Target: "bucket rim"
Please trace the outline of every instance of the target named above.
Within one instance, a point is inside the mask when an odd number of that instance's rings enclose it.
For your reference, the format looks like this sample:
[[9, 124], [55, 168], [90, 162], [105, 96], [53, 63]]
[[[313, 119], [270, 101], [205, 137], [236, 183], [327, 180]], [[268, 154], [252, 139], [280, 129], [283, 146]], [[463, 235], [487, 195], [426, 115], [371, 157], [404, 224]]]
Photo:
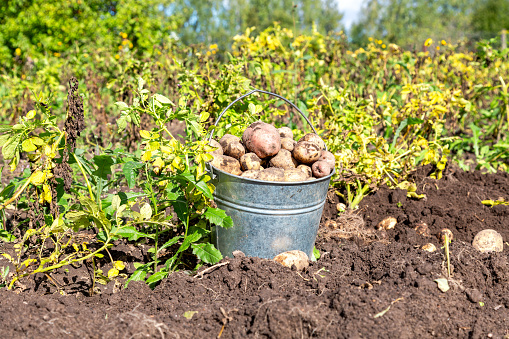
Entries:
[[238, 175], [234, 175], [230, 173], [226, 172], [215, 167], [211, 163], [210, 166], [211, 172], [216, 171], [220, 172], [224, 175], [230, 176], [238, 179], [250, 182], [268, 185], [288, 186], [301, 185], [310, 185], [326, 181], [330, 181], [331, 177], [336, 173], [335, 168], [333, 170], [330, 174], [326, 176], [321, 178], [317, 178], [316, 180], [309, 180], [289, 182], [283, 181], [270, 181], [248, 178], [242, 177]]

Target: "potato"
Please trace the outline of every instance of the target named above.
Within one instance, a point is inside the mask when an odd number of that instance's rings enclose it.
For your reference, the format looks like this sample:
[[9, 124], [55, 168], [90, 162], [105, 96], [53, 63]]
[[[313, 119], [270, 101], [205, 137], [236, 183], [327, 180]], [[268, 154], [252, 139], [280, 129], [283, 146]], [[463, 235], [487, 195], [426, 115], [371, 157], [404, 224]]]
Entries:
[[261, 122], [255, 122], [245, 130], [242, 139], [246, 147], [250, 152], [254, 152], [259, 157], [263, 159], [277, 154], [281, 148], [281, 142], [279, 134], [276, 128], [272, 125]]
[[434, 252], [436, 251], [436, 247], [435, 245], [431, 243], [428, 243], [424, 245], [420, 248], [423, 250], [429, 252]]
[[260, 172], [260, 170], [247, 170], [240, 175], [242, 177], [253, 179], [257, 179], [258, 176]]
[[439, 232], [437, 236], [439, 240], [440, 240], [442, 244], [445, 244], [446, 238], [449, 242], [453, 240], [453, 234], [451, 230], [446, 228], [444, 228]]
[[257, 179], [261, 180], [270, 181], [284, 181], [284, 170], [279, 168], [276, 168], [272, 167], [259, 172]]
[[224, 154], [228, 156], [230, 156], [238, 160], [245, 154], [245, 149], [243, 145], [239, 142], [237, 142], [233, 141], [233, 142], [228, 143], [224, 149]]
[[280, 254], [273, 258], [274, 261], [279, 263], [284, 266], [290, 268], [294, 265], [299, 271], [309, 266], [309, 259], [306, 253], [298, 250], [291, 250], [293, 251], [288, 251]]
[[312, 171], [311, 167], [306, 165], [300, 164], [302, 165], [298, 165], [297, 168], [306, 174], [306, 177], [312, 177], [313, 174]]
[[307, 141], [312, 142], [318, 145], [320, 150], [324, 149], [325, 148], [325, 144], [324, 142], [317, 134], [313, 133], [309, 133], [305, 135], [299, 140], [299, 142], [303, 141]]
[[243, 171], [254, 170], [260, 170], [261, 166], [261, 159], [254, 153], [249, 153], [242, 155], [240, 159], [240, 164]]
[[227, 147], [227, 145], [233, 142], [240, 142], [240, 138], [236, 136], [229, 134], [225, 134], [219, 141], [219, 143], [223, 149], [223, 152]]
[[296, 141], [290, 138], [288, 138], [284, 137], [286, 138], [281, 138], [281, 148], [289, 151], [292, 152], [295, 146], [296, 142]]
[[272, 167], [282, 168], [283, 169], [296, 168], [297, 163], [295, 159], [292, 158], [292, 156], [291, 152], [285, 149], [281, 149], [276, 156], [272, 157], [270, 161], [269, 160], [269, 165]]
[[391, 216], [390, 216], [388, 217], [387, 217], [380, 222], [378, 224], [376, 227], [377, 230], [381, 230], [382, 229], [386, 230], [393, 229], [397, 224], [397, 219]]
[[299, 162], [305, 164], [309, 165], [313, 163], [319, 159], [321, 154], [321, 150], [318, 145], [312, 142], [306, 141], [300, 141], [296, 144], [292, 153], [294, 158]]
[[326, 161], [329, 165], [330, 168], [333, 169], [335, 168], [335, 157], [331, 152], [324, 150], [322, 150], [319, 160]]
[[212, 147], [217, 148], [213, 151], [212, 151], [208, 153], [214, 156], [217, 155], [221, 155], [225, 154], [223, 152], [222, 146], [216, 140], [212, 139], [209, 144]]
[[293, 134], [292, 130], [288, 127], [285, 126], [278, 129], [279, 134], [281, 138], [289, 138], [293, 140]]
[[211, 161], [211, 165], [221, 170], [234, 175], [240, 175], [242, 172], [240, 168], [240, 164], [238, 160], [234, 158], [224, 155], [218, 155], [213, 157], [215, 158]]
[[307, 180], [308, 176], [302, 171], [296, 168], [292, 168], [288, 169], [284, 169], [284, 181], [291, 182], [303, 181]]
[[331, 173], [331, 169], [329, 165], [326, 161], [320, 160], [312, 164], [312, 168], [313, 176], [317, 178], [321, 178], [326, 176], [330, 174]]
[[497, 252], [503, 252], [503, 239], [502, 235], [494, 230], [490, 229], [486, 229], [481, 231], [475, 236], [472, 244], [474, 248], [478, 250], [483, 253], [492, 251]]

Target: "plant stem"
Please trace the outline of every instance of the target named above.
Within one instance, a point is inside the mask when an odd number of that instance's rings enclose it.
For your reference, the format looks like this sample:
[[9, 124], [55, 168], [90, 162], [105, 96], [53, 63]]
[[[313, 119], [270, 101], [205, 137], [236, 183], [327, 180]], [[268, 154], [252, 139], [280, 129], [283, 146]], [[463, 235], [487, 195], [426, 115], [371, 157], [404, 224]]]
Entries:
[[92, 192], [92, 189], [85, 172], [83, 167], [81, 163], [74, 153], [73, 154], [73, 155], [83, 175], [86, 182], [87, 188], [88, 188], [91, 200], [95, 201], [94, 196]]

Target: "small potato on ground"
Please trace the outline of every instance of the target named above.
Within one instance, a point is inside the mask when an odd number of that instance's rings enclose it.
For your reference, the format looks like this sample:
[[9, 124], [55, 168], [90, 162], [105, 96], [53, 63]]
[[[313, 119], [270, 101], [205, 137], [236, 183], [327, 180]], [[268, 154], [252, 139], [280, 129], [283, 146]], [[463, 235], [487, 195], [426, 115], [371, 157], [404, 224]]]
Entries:
[[243, 145], [239, 142], [232, 142], [227, 144], [226, 148], [224, 150], [224, 154], [232, 157], [239, 160], [245, 153], [245, 149]]
[[299, 162], [308, 165], [312, 164], [319, 159], [321, 154], [321, 150], [317, 144], [312, 142], [306, 141], [301, 141], [296, 144], [292, 153], [294, 158]]
[[303, 141], [307, 141], [312, 142], [318, 145], [320, 150], [324, 149], [325, 148], [325, 144], [324, 142], [317, 134], [313, 133], [309, 133], [305, 135], [299, 140], [299, 142]]
[[221, 170], [234, 175], [240, 175], [242, 172], [240, 168], [240, 164], [238, 160], [234, 158], [224, 155], [218, 155], [220, 156], [215, 156], [213, 160], [211, 161], [211, 165]]
[[245, 171], [250, 170], [259, 170], [261, 167], [261, 159], [254, 153], [249, 153], [242, 155], [240, 159], [241, 168]]
[[503, 238], [501, 234], [494, 230], [490, 229], [485, 229], [476, 234], [472, 244], [474, 248], [483, 253], [494, 251], [493, 252], [503, 252]]
[[268, 181], [284, 181], [284, 170], [280, 168], [276, 168], [273, 167], [269, 168], [259, 172], [258, 176], [256, 179]]
[[308, 177], [307, 176], [304, 172], [300, 170], [295, 168], [290, 168], [292, 169], [285, 169], [284, 172], [284, 181], [291, 182], [305, 181]]
[[320, 160], [312, 164], [312, 168], [313, 176], [317, 178], [321, 178], [326, 176], [330, 174], [331, 173], [331, 169], [329, 165], [326, 161]]
[[296, 168], [297, 163], [295, 159], [292, 158], [292, 156], [291, 152], [285, 149], [281, 149], [276, 156], [272, 157], [269, 162], [270, 167], [282, 168], [283, 169]]
[[281, 138], [281, 148], [289, 151], [292, 152], [296, 144], [296, 141], [292, 139], [288, 138]]
[[290, 268], [294, 265], [300, 271], [304, 269], [309, 266], [309, 259], [306, 253], [298, 250], [291, 250], [293, 251], [288, 251], [280, 254], [274, 257], [274, 261], [279, 263], [284, 266]]
[[280, 128], [279, 127], [278, 131], [280, 135], [281, 138], [289, 138], [293, 140], [293, 134], [292, 130], [288, 127], [285, 126]]

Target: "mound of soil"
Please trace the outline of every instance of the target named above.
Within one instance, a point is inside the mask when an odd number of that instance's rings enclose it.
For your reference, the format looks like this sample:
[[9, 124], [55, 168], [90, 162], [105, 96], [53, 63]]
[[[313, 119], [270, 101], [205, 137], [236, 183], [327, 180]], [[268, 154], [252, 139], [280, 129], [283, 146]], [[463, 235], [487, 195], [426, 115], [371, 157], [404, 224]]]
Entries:
[[[195, 277], [180, 271], [172, 274], [153, 290], [143, 283], [131, 282], [126, 290], [112, 283], [103, 288], [100, 294], [88, 297], [84, 291], [90, 288], [90, 281], [80, 277], [84, 272], [73, 268], [52, 273], [51, 277], [61, 285], [62, 296], [44, 277], [35, 277], [35, 282], [15, 291], [0, 290], [0, 337], [87, 337], [236, 338], [255, 337], [278, 338], [413, 338], [417, 337], [478, 338], [509, 338], [509, 247], [506, 243], [502, 253], [480, 253], [470, 245], [477, 231], [489, 228], [501, 233], [505, 241], [509, 241], [509, 206], [489, 207], [481, 204], [482, 200], [503, 198], [509, 202], [509, 175], [505, 173], [486, 175], [475, 172], [448, 171], [441, 181], [428, 179], [425, 167], [413, 176], [420, 194], [426, 194], [422, 199], [408, 199], [405, 191], [382, 189], [364, 199], [356, 213], [338, 217], [336, 207], [339, 200], [334, 194], [329, 195], [316, 245], [322, 257], [302, 272], [283, 267], [269, 260], [245, 257], [227, 258], [212, 268], [203, 267]], [[449, 228], [455, 237], [450, 247], [452, 276], [448, 277], [444, 250], [436, 235], [442, 228]], [[120, 245], [112, 252], [126, 260], [134, 260], [143, 255], [132, 248]], [[377, 224], [388, 216], [398, 219], [396, 226], [386, 231], [375, 231]], [[446, 278], [450, 289], [441, 293], [435, 279]], [[431, 234], [417, 234], [415, 226], [426, 223]], [[433, 243], [438, 250], [431, 253], [419, 248], [426, 243]]]

